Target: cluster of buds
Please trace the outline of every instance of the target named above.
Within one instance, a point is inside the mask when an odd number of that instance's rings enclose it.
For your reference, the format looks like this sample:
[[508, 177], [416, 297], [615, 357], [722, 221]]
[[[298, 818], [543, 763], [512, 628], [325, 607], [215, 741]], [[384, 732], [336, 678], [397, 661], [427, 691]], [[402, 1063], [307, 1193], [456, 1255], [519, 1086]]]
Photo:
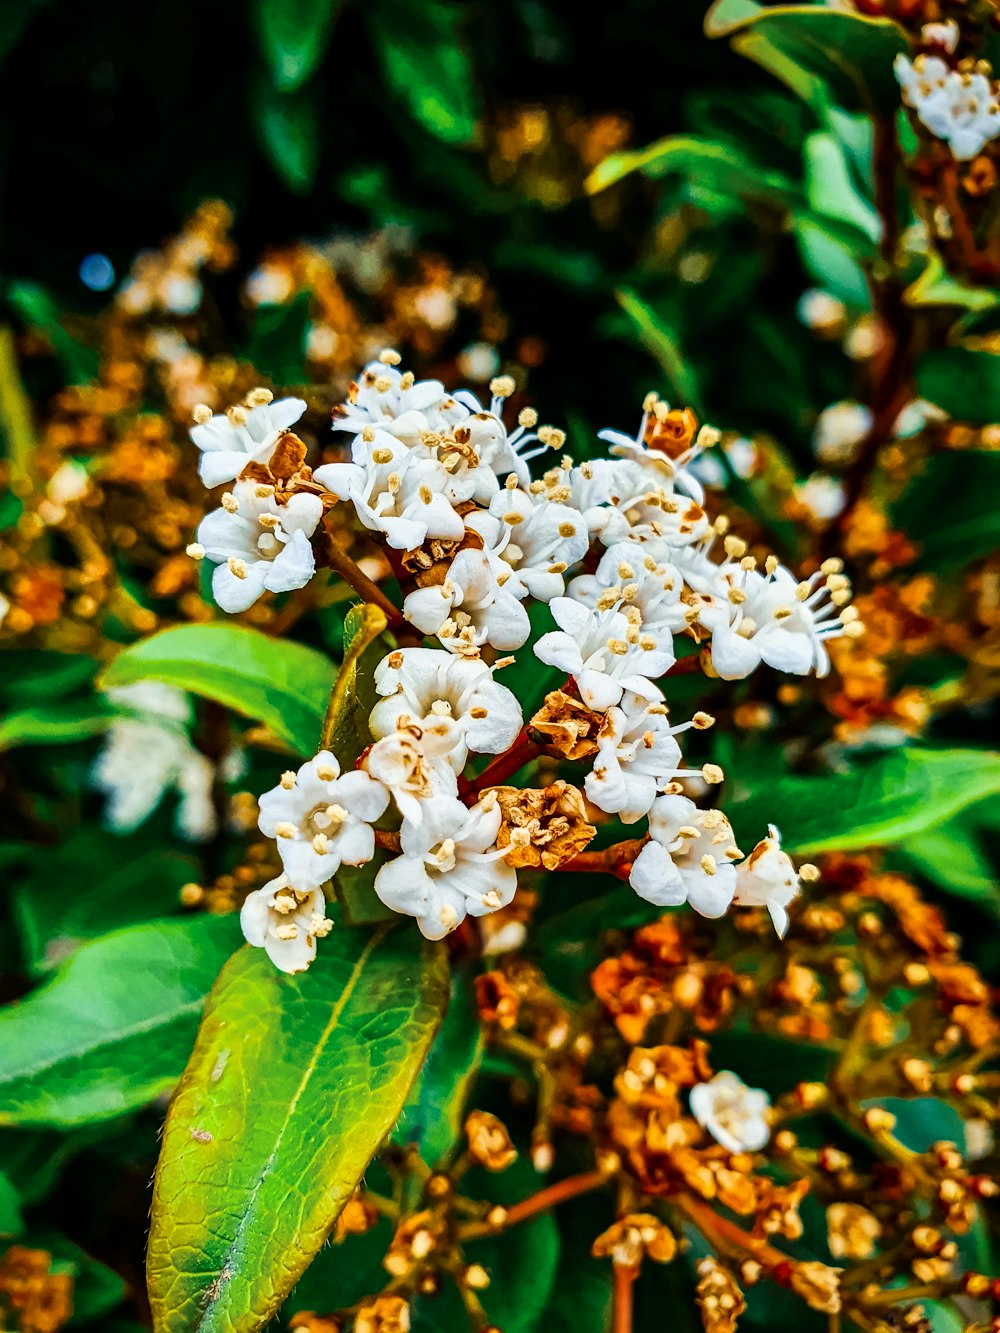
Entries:
[[[705, 916], [720, 917], [733, 905], [766, 907], [781, 935], [800, 880], [774, 826], [747, 857], [722, 811], [697, 807], [683, 784], [724, 780], [718, 766], [684, 767], [678, 736], [713, 725], [708, 713], [672, 723], [662, 681], [674, 670], [700, 665], [715, 679], [742, 680], [763, 665], [798, 676], [829, 671], [827, 640], [863, 632], [839, 559], [800, 579], [770, 554], [761, 563], [722, 518], [709, 519], [695, 465], [719, 433], [649, 394], [635, 436], [604, 430], [609, 455], [577, 464], [562, 452], [567, 437], [523, 408], [512, 430], [503, 420], [514, 379], [494, 378], [489, 403], [400, 371], [395, 351], [371, 364], [334, 415], [334, 428], [350, 435], [351, 460], [307, 467], [305, 446], [291, 431], [306, 404], [258, 390], [223, 415], [197, 408], [193, 434], [206, 484], [235, 483], [201, 525], [191, 555], [212, 561], [214, 597], [226, 611], [245, 610], [266, 593], [304, 588], [324, 562], [385, 610], [397, 644], [372, 670], [378, 701], [368, 718], [372, 742], [351, 772], [341, 773], [342, 757], [324, 751], [261, 798], [261, 831], [276, 840], [285, 876], [260, 890], [244, 911], [248, 935], [288, 971], [308, 966], [327, 919], [309, 897], [340, 870], [372, 861], [377, 842], [392, 854], [374, 875], [374, 891], [390, 909], [413, 916], [426, 937], [437, 938], [511, 904], [520, 867], [608, 869], [612, 861], [584, 850], [597, 831], [590, 816], [648, 823], [648, 832], [614, 854], [638, 895], [660, 906], [688, 903]], [[330, 540], [326, 522], [346, 510], [377, 547], [401, 584], [398, 608]], [[526, 724], [521, 701], [499, 678], [521, 649], [567, 677]], [[578, 771], [544, 788], [510, 787], [505, 781], [542, 752]], [[531, 604], [547, 607], [556, 628], [534, 637]], [[557, 465], [534, 480], [528, 465], [552, 449], [561, 452]], [[702, 649], [679, 664], [678, 638]], [[373, 828], [392, 804], [396, 827]], [[472, 776], [465, 769], [479, 755], [492, 761]]]

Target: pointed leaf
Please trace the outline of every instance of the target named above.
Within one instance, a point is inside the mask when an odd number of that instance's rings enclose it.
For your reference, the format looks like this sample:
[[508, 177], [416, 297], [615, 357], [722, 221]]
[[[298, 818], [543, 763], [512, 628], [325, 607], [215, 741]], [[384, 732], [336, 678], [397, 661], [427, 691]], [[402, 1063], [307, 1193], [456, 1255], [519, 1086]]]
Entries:
[[262, 722], [299, 754], [314, 754], [336, 668], [322, 653], [289, 640], [272, 638], [248, 627], [220, 623], [169, 628], [122, 651], [103, 672], [99, 683], [105, 688], [152, 678], [216, 701], [242, 714]]
[[172, 1087], [183, 1070], [205, 998], [219, 970], [240, 936], [235, 917], [199, 917], [174, 922], [154, 923], [116, 931], [80, 948], [48, 984], [0, 1012], [0, 1125], [69, 1126], [111, 1118], [141, 1106]]
[[296, 89], [308, 79], [322, 60], [336, 20], [340, 0], [257, 0], [255, 8], [255, 24], [260, 45], [269, 66], [275, 87], [284, 93]]
[[226, 966], [211, 996], [196, 1047], [168, 1115], [156, 1178], [147, 1268], [155, 1333], [252, 1333], [266, 1324], [325, 1240], [332, 1225], [397, 1118], [448, 1004], [446, 951], [407, 928], [383, 929], [373, 934], [338, 927], [325, 941], [309, 972], [290, 977], [275, 970], [261, 950], [244, 948]]

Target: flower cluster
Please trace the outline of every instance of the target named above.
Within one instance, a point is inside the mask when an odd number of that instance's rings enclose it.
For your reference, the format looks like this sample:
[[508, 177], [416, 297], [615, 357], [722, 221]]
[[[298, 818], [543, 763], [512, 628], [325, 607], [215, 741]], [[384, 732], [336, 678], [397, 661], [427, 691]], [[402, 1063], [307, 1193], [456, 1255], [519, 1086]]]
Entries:
[[[988, 69], [952, 68], [944, 55], [921, 53], [912, 62], [903, 55], [897, 56], [894, 67], [906, 104], [911, 107], [921, 124], [934, 136], [948, 143], [954, 158], [959, 161], [968, 161], [980, 154], [987, 143], [1000, 135], [1000, 100]], [[929, 25], [923, 30], [926, 37], [930, 27], [941, 33], [930, 32], [930, 40], [947, 54], [953, 51], [958, 38], [958, 26], [952, 23], [948, 25]]]
[[[253, 894], [244, 911], [245, 933], [287, 971], [307, 966], [329, 924], [316, 893], [342, 868], [372, 862], [378, 845], [388, 853], [374, 875], [374, 891], [388, 908], [414, 917], [424, 935], [435, 939], [512, 903], [519, 867], [583, 867], [598, 821], [649, 822], [646, 836], [632, 842], [627, 874], [638, 895], [660, 906], [688, 903], [705, 916], [720, 917], [733, 905], [766, 906], [781, 934], [800, 876], [782, 849], [776, 828], [745, 858], [722, 811], [697, 807], [684, 785], [722, 782], [718, 766], [684, 767], [678, 736], [713, 725], [706, 712], [673, 723], [663, 683], [672, 671], [698, 666], [723, 681], [742, 680], [763, 665], [795, 675], [828, 673], [827, 640], [862, 632], [840, 560], [829, 560], [802, 579], [769, 554], [762, 560], [706, 510], [696, 464], [719, 440], [718, 432], [649, 394], [635, 435], [603, 431], [608, 454], [577, 463], [563, 451], [567, 436], [524, 407], [510, 427], [503, 410], [517, 388], [511, 376], [493, 379], [489, 402], [400, 370], [398, 354], [387, 350], [366, 369], [334, 416], [334, 429], [349, 437], [349, 460], [307, 467], [305, 446], [291, 430], [306, 405], [257, 389], [223, 415], [198, 407], [193, 435], [205, 484], [233, 483], [201, 525], [190, 553], [214, 564], [213, 592], [222, 609], [241, 612], [265, 594], [303, 588], [325, 562], [388, 611], [398, 646], [371, 667], [376, 701], [368, 720], [371, 743], [359, 756], [322, 752], [260, 799], [260, 829], [275, 840], [285, 873]], [[401, 589], [398, 607], [331, 549], [326, 516], [346, 510], [388, 561]], [[526, 645], [536, 661], [566, 677], [530, 718], [500, 676]], [[542, 754], [585, 767], [577, 786], [562, 780], [549, 788], [503, 786], [526, 762]], [[534, 478], [530, 464], [556, 450], [556, 463]], [[534, 627], [546, 613], [555, 627], [539, 634]], [[697, 651], [679, 662], [681, 641]]]

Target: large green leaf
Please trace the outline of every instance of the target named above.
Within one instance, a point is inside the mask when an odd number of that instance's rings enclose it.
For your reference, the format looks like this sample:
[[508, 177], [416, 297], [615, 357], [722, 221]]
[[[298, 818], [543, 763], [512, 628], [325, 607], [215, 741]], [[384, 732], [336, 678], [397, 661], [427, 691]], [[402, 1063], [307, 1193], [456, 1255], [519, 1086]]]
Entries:
[[387, 83], [395, 97], [405, 105], [415, 120], [433, 135], [447, 144], [466, 145], [475, 140], [480, 110], [477, 93], [478, 82], [462, 37], [463, 10], [447, 0], [424, 0], [417, 6], [406, 0], [381, 0], [366, 7], [370, 30]]
[[1000, 454], [992, 451], [966, 450], [932, 456], [892, 508], [892, 521], [918, 544], [918, 567], [941, 571], [960, 568], [1000, 549], [1000, 508], [996, 499], [1000, 485]]
[[267, 1323], [320, 1246], [398, 1116], [444, 1013], [447, 1000], [446, 949], [423, 940], [411, 927], [366, 932], [338, 928], [324, 942], [310, 971], [291, 977], [276, 970], [261, 950], [245, 948], [227, 964], [211, 996], [197, 1044], [168, 1115], [155, 1185], [147, 1268], [156, 1333], [251, 1333]]
[[946, 348], [926, 353], [918, 362], [916, 374], [918, 393], [956, 419], [977, 424], [989, 424], [1000, 420], [1000, 354], [964, 346]]
[[254, 15], [257, 36], [276, 88], [283, 92], [292, 91], [305, 82], [315, 70], [322, 59], [336, 20], [340, 0], [256, 0]]
[[[351, 607], [344, 621], [344, 655], [323, 723], [320, 747], [333, 751], [344, 771], [351, 768], [362, 753], [372, 742], [368, 719], [377, 698], [374, 685], [374, 668], [392, 647], [385, 635], [386, 617], [380, 608], [370, 603]], [[359, 867], [343, 865], [333, 879], [336, 893], [351, 924], [371, 924], [392, 919], [394, 915], [375, 895], [372, 886], [375, 875], [385, 859], [385, 853], [377, 851], [374, 861]], [[386, 820], [392, 820], [392, 813], [387, 811]]]
[[586, 189], [595, 194], [636, 171], [650, 177], [658, 178], [673, 174], [687, 176], [719, 193], [743, 199], [766, 199], [781, 207], [803, 203], [802, 190], [793, 180], [782, 173], [760, 165], [730, 144], [719, 143], [693, 136], [668, 136], [641, 150], [616, 153], [605, 158], [586, 180]]
[[122, 929], [81, 947], [52, 980], [24, 1000], [0, 1010], [0, 1125], [71, 1126], [114, 1117], [144, 1104], [173, 1086], [183, 1070], [206, 996], [219, 969], [238, 941], [236, 918], [202, 916], [175, 922], [154, 923]]
[[9, 712], [0, 723], [0, 751], [26, 745], [51, 745], [76, 742], [104, 732], [116, 717], [115, 711], [102, 698], [92, 698], [64, 700]]
[[100, 683], [106, 688], [148, 679], [158, 680], [221, 703], [242, 714], [261, 721], [300, 754], [314, 754], [336, 668], [323, 654], [287, 639], [274, 639], [248, 627], [226, 624], [209, 624], [171, 627], [122, 651], [103, 672]]
[[856, 13], [807, 4], [765, 6], [753, 0], [716, 0], [705, 18], [705, 31], [711, 37], [730, 36], [735, 49], [762, 64], [820, 110], [812, 98], [816, 95], [817, 79], [844, 108], [892, 114], [899, 105], [899, 90], [892, 70], [895, 56], [910, 49], [904, 30], [892, 20], [866, 17]]
[[456, 972], [452, 979], [451, 998], [446, 1016], [395, 1128], [394, 1137], [400, 1143], [415, 1143], [424, 1161], [431, 1166], [437, 1165], [462, 1137], [466, 1102], [479, 1071], [484, 1047], [483, 1037], [470, 976], [463, 972]]
[[765, 835], [768, 821], [779, 826], [785, 849], [803, 854], [895, 844], [942, 823], [967, 806], [1000, 792], [1000, 755], [972, 749], [931, 750], [914, 747], [895, 750], [851, 771], [819, 777], [791, 776], [774, 780], [752, 795], [725, 805], [739, 840], [747, 849]]

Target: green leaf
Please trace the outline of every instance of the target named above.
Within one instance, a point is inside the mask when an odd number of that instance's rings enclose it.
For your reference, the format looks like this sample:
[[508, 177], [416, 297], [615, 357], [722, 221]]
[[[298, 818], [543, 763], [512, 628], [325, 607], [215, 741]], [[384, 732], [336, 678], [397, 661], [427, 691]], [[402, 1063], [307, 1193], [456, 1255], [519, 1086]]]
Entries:
[[0, 750], [6, 750], [25, 745], [50, 745], [76, 742], [94, 736], [106, 730], [116, 717], [116, 711], [100, 698], [62, 701], [18, 710], [7, 714], [0, 723]]
[[319, 66], [331, 36], [341, 0], [255, 0], [254, 21], [257, 37], [275, 86], [281, 92], [290, 92], [301, 86]]
[[793, 180], [782, 173], [759, 165], [731, 145], [690, 136], [668, 136], [642, 150], [613, 154], [603, 160], [587, 179], [585, 188], [591, 193], [597, 193], [636, 171], [655, 179], [676, 173], [691, 178], [703, 187], [710, 187], [719, 193], [743, 199], [764, 199], [784, 208], [803, 203], [802, 191]]
[[903, 863], [910, 872], [917, 872], [939, 886], [943, 891], [972, 902], [995, 919], [1000, 920], [1000, 886], [983, 838], [991, 802], [978, 806], [972, 806], [954, 818], [906, 841], [894, 854], [894, 861]]
[[315, 180], [319, 167], [322, 145], [316, 89], [312, 87], [299, 88], [293, 92], [281, 92], [269, 84], [259, 80], [253, 94], [253, 107], [259, 142], [279, 177], [294, 194], [304, 195], [309, 191]]
[[938, 571], [958, 569], [1000, 548], [1000, 512], [996, 500], [1000, 479], [1000, 452], [965, 450], [938, 454], [931, 457], [891, 510], [892, 522], [918, 544], [917, 567]]
[[413, 928], [396, 927], [371, 934], [339, 928], [326, 940], [309, 972], [289, 977], [275, 969], [261, 949], [242, 949], [224, 969], [211, 997], [193, 1055], [168, 1114], [155, 1185], [147, 1268], [155, 1333], [250, 1333], [264, 1326], [316, 1253], [396, 1119], [444, 1014], [447, 998], [446, 949], [423, 940]]
[[[114, 929], [180, 911], [180, 889], [198, 876], [197, 864], [192, 858], [150, 846], [147, 832], [128, 837], [111, 836], [101, 828], [80, 828], [52, 848], [32, 849], [28, 867], [19, 877], [11, 895], [12, 908], [19, 927], [20, 942], [32, 974], [48, 973], [86, 942]], [[80, 893], [80, 881], [87, 882], [87, 893]]]
[[18, 1192], [6, 1173], [0, 1172], [0, 1239], [19, 1235], [23, 1229], [24, 1223], [21, 1211], [21, 1200]]
[[[815, 92], [814, 79], [819, 80], [845, 109], [893, 115], [899, 104], [899, 89], [892, 70], [896, 54], [909, 52], [909, 43], [903, 29], [891, 19], [865, 17], [859, 14], [806, 4], [765, 6], [752, 0], [716, 0], [705, 18], [705, 32], [711, 37], [730, 36], [734, 49], [765, 65], [801, 96], [807, 87], [795, 71], [804, 71], [809, 81], [808, 92]], [[769, 62], [762, 41], [781, 58], [773, 65]]]
[[542, 1214], [500, 1235], [471, 1243], [467, 1247], [469, 1261], [483, 1265], [490, 1277], [490, 1285], [482, 1295], [482, 1303], [492, 1324], [508, 1333], [534, 1333], [546, 1329], [545, 1311], [553, 1292], [559, 1259], [560, 1241], [556, 1220], [551, 1214]]
[[463, 10], [447, 0], [423, 0], [419, 7], [406, 0], [381, 0], [365, 8], [371, 33], [387, 84], [395, 97], [405, 105], [414, 119], [433, 135], [447, 144], [462, 146], [471, 144], [477, 136], [480, 111], [477, 89], [479, 85], [462, 37]]
[[205, 997], [218, 970], [237, 942], [239, 931], [234, 917], [204, 917], [124, 928], [80, 948], [51, 981], [19, 1002], [0, 1009], [0, 1125], [71, 1126], [114, 1117], [141, 1106], [173, 1086], [183, 1069]]
[[621, 289], [615, 293], [619, 303], [635, 327], [643, 344], [659, 362], [670, 383], [670, 387], [678, 394], [682, 402], [700, 413], [700, 394], [693, 370], [682, 354], [676, 335], [664, 318], [641, 300], [635, 293], [627, 289]]
[[467, 1100], [480, 1068], [484, 1048], [483, 1037], [470, 976], [457, 971], [452, 978], [451, 998], [446, 1016], [395, 1128], [394, 1139], [401, 1144], [415, 1143], [424, 1161], [432, 1167], [439, 1163], [462, 1137]]
[[859, 257], [871, 255], [880, 238], [882, 227], [878, 214], [871, 202], [863, 197], [856, 188], [844, 147], [832, 133], [818, 132], [808, 136], [805, 147], [807, 194], [811, 208], [819, 215], [843, 223], [858, 234], [854, 253]]
[[859, 263], [852, 239], [845, 242], [842, 229], [832, 220], [797, 213], [794, 217], [794, 234], [803, 264], [815, 282], [854, 310], [867, 310], [871, 304], [869, 288], [864, 271]]
[[958, 420], [983, 425], [1000, 420], [1000, 354], [963, 346], [946, 348], [926, 353], [917, 363], [916, 378], [918, 393]]
[[28, 282], [14, 282], [7, 287], [6, 296], [9, 303], [27, 325], [35, 329], [45, 337], [60, 360], [71, 384], [83, 384], [96, 377], [98, 366], [97, 354], [93, 349], [84, 345], [69, 333], [63, 323], [56, 303], [45, 289], [37, 284]]
[[1000, 301], [1000, 297], [995, 290], [981, 287], [970, 287], [948, 274], [940, 257], [935, 251], [928, 255], [924, 272], [904, 290], [904, 299], [910, 306], [957, 306], [969, 311], [976, 312], [992, 308]]
[[[392, 647], [384, 633], [386, 626], [386, 616], [376, 605], [362, 604], [351, 608], [344, 621], [344, 657], [328, 705], [319, 748], [332, 750], [343, 769], [349, 769], [372, 741], [367, 720], [375, 703], [374, 668]], [[334, 888], [351, 925], [372, 924], [393, 919], [394, 915], [376, 896], [372, 887], [373, 881], [387, 854], [379, 848], [373, 861], [359, 867], [342, 865], [334, 877]]]
[[307, 340], [311, 322], [311, 293], [303, 290], [287, 305], [260, 306], [255, 316], [253, 332], [247, 351], [247, 358], [258, 371], [276, 384], [289, 385], [301, 384], [307, 379], [306, 366]]
[[973, 749], [930, 750], [915, 747], [897, 749], [849, 772], [818, 777], [794, 776], [776, 779], [757, 794], [724, 804], [740, 842], [750, 846], [765, 835], [768, 820], [780, 828], [785, 849], [803, 854], [891, 845], [938, 825], [973, 803], [1000, 792], [1000, 755]]
[[273, 733], [302, 755], [314, 754], [335, 672], [333, 664], [321, 653], [287, 639], [275, 639], [248, 627], [220, 623], [179, 626], [164, 630], [122, 651], [103, 672], [99, 682], [104, 688], [130, 684], [138, 680], [155, 679], [221, 703], [239, 713], [265, 723]]

